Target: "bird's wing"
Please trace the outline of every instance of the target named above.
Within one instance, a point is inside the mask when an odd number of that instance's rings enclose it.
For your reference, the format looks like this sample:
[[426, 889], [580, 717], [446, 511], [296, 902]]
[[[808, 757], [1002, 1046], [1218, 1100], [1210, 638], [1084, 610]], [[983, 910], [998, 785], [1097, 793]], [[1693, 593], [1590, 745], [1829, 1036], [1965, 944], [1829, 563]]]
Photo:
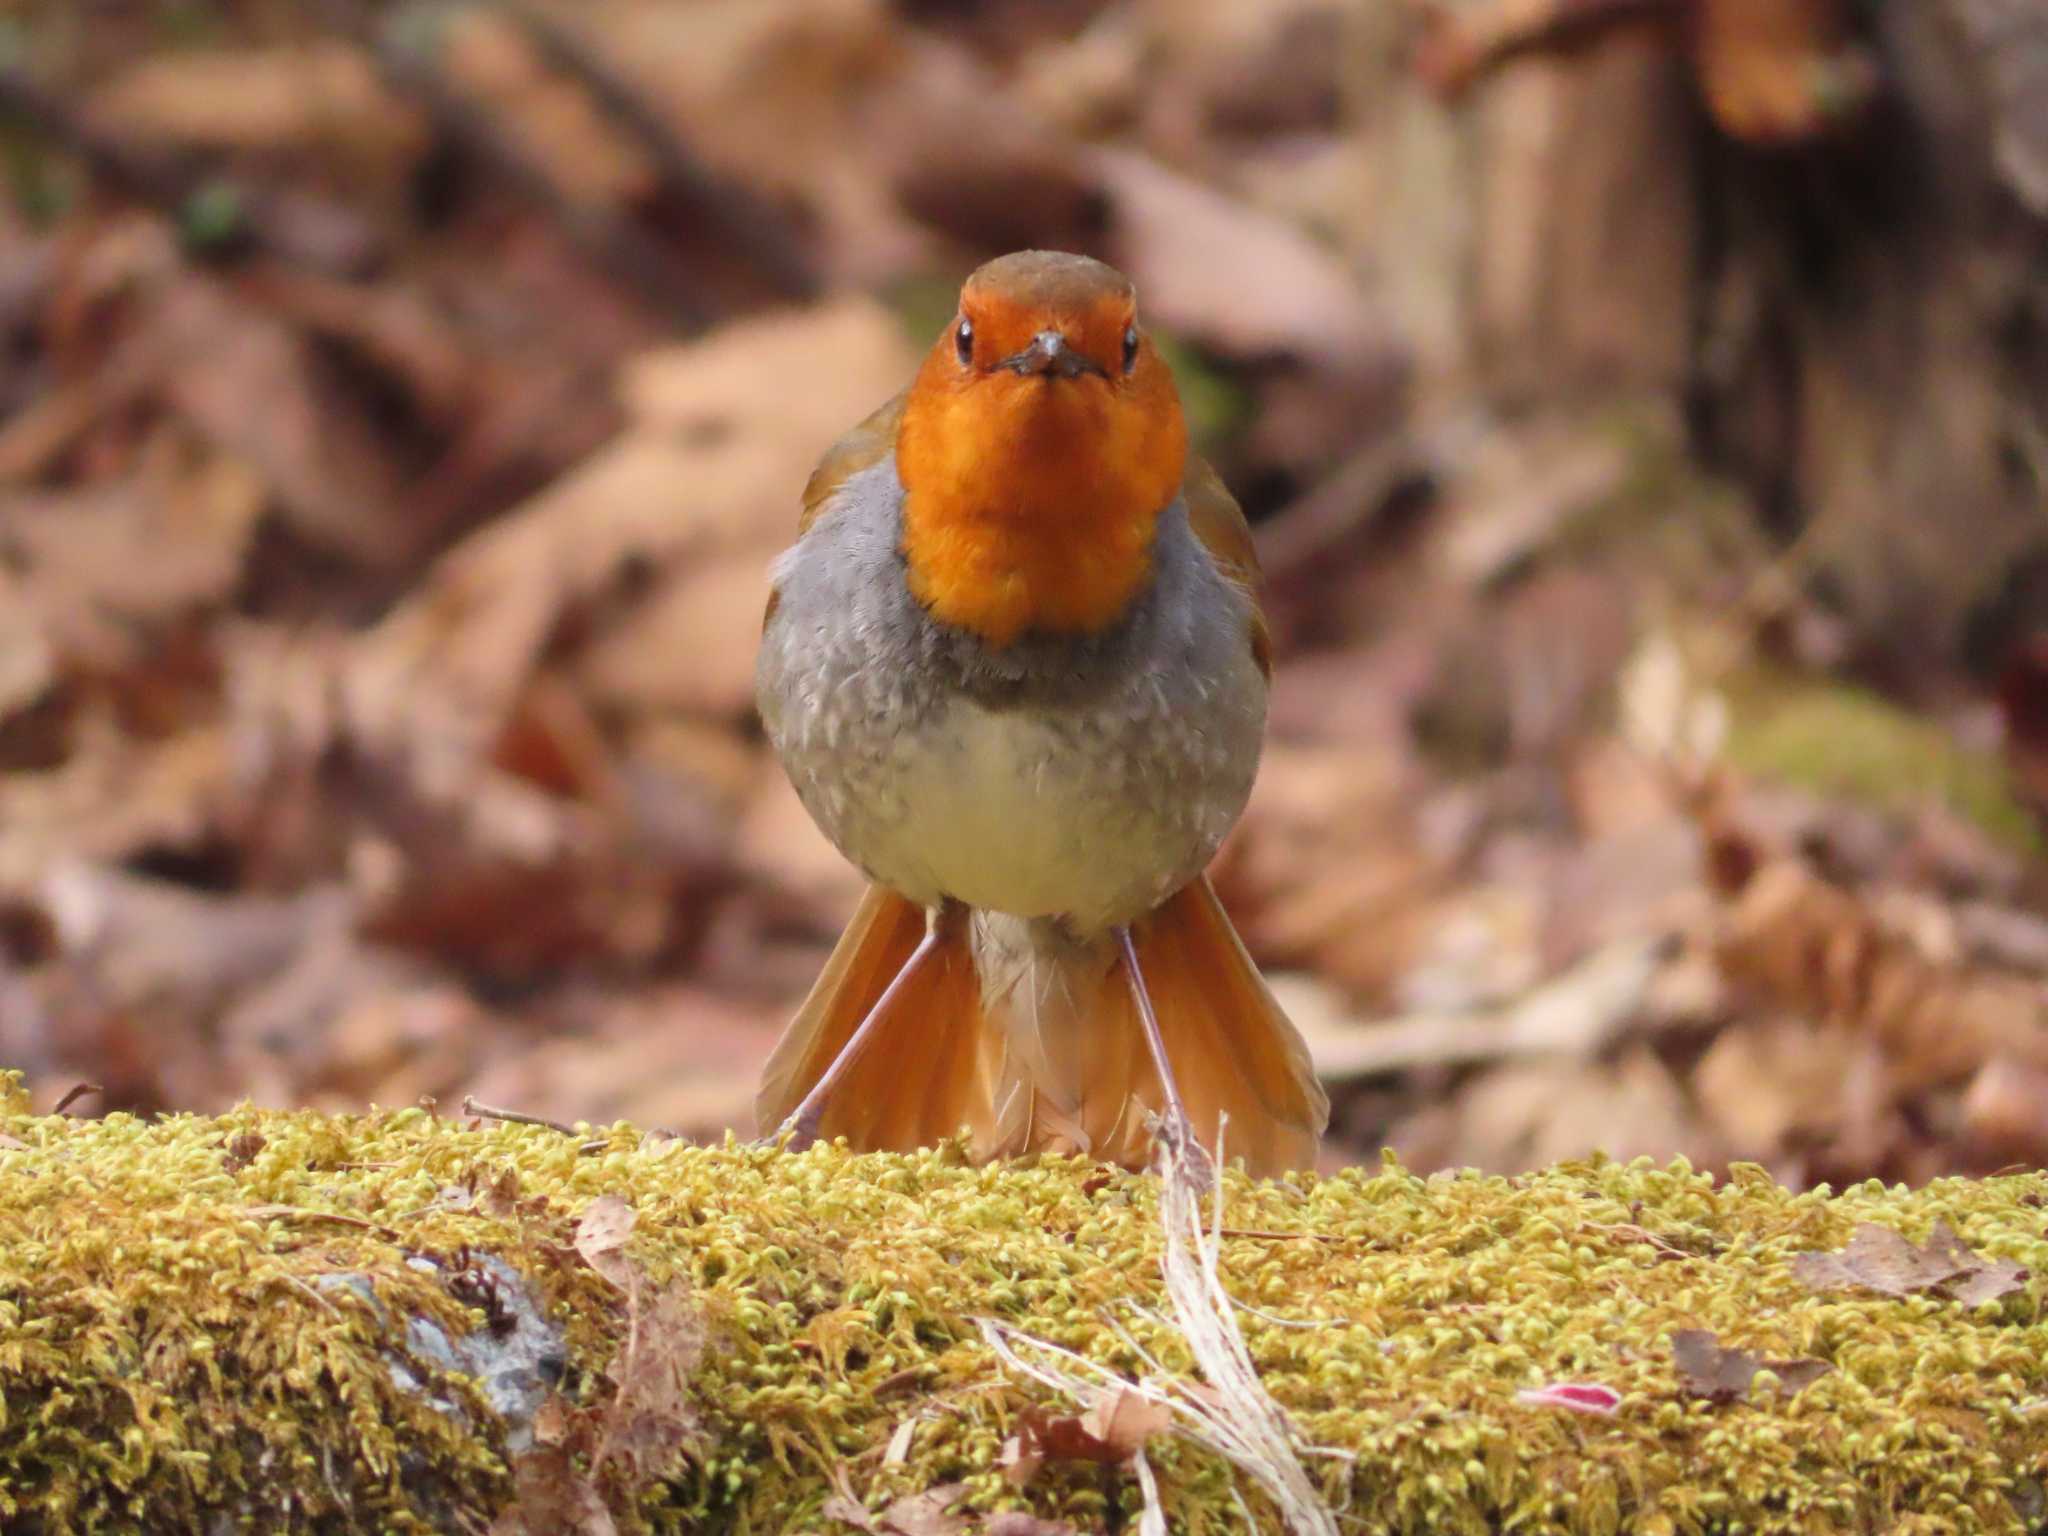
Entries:
[[1265, 676], [1271, 675], [1271, 641], [1258, 600], [1260, 572], [1251, 530], [1239, 505], [1216, 472], [1201, 457], [1190, 454], [1182, 489], [1192, 530], [1225, 575], [1242, 587], [1252, 600], [1248, 640], [1256, 662]]
[[[894, 449], [898, 425], [908, 393], [907, 388], [845, 433], [826, 450], [805, 485], [797, 527], [799, 540], [827, 510], [848, 478], [878, 462]], [[781, 594], [772, 584], [763, 616], [764, 632], [776, 613]]]
[[908, 394], [907, 388], [840, 437], [823, 455], [805, 486], [798, 526], [799, 538], [829, 506], [837, 490], [850, 476], [876, 463], [895, 448], [898, 427]]

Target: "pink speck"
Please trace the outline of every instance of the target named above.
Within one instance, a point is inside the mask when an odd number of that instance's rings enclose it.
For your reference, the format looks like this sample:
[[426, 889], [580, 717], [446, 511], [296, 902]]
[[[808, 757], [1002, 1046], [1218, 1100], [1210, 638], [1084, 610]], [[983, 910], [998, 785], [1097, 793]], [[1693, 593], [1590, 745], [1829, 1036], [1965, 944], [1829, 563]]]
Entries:
[[1523, 1389], [1516, 1393], [1517, 1401], [1533, 1406], [1563, 1408], [1575, 1412], [1605, 1415], [1614, 1413], [1621, 1402], [1621, 1394], [1610, 1387], [1595, 1384], [1573, 1383], [1551, 1383], [1540, 1387]]

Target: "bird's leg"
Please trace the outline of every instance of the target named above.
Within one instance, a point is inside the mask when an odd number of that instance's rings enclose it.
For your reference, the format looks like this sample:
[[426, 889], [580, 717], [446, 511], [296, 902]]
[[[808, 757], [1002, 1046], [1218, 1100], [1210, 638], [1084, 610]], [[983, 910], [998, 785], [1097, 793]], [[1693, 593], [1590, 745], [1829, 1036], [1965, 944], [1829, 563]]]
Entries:
[[822, 1075], [775, 1133], [775, 1139], [789, 1135], [788, 1150], [800, 1151], [813, 1144], [832, 1090], [844, 1079], [897, 995], [936, 949], [941, 937], [941, 908], [928, 910], [926, 933]]
[[1200, 1183], [1206, 1183], [1210, 1163], [1181, 1097], [1128, 925], [1114, 929], [1126, 976], [1149, 1050], [1161, 1084], [1164, 1105], [1157, 1134], [1176, 1153], [1179, 1164]]

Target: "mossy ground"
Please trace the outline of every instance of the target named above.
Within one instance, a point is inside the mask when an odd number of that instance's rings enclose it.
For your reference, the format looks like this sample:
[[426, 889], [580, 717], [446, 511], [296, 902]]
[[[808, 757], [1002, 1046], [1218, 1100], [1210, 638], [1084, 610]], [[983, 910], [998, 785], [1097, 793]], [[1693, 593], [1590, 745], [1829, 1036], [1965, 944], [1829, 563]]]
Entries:
[[[1001, 1376], [972, 1319], [987, 1314], [1130, 1371], [1137, 1363], [1102, 1318], [1113, 1313], [1173, 1369], [1188, 1365], [1163, 1312], [1154, 1182], [1066, 1160], [974, 1168], [948, 1147], [910, 1157], [683, 1145], [614, 1127], [596, 1149], [542, 1127], [469, 1128], [418, 1110], [343, 1118], [243, 1110], [217, 1118], [36, 1118], [0, 1097], [0, 1320], [0, 1528], [29, 1531], [203, 1530], [220, 1510], [250, 1529], [481, 1530], [511, 1488], [487, 1413], [477, 1434], [392, 1382], [378, 1318], [321, 1275], [367, 1274], [389, 1313], [479, 1325], [411, 1255], [503, 1254], [552, 1305], [571, 1346], [565, 1393], [596, 1401], [624, 1330], [616, 1292], [572, 1256], [574, 1217], [595, 1196], [618, 1195], [639, 1212], [629, 1251], [655, 1282], [685, 1279], [701, 1303], [712, 1341], [694, 1382], [706, 1431], [698, 1459], [620, 1514], [622, 1529], [822, 1534], [830, 1468], [869, 1500], [965, 1478], [978, 1508], [1031, 1507], [1094, 1531], [1137, 1506], [1130, 1479], [1053, 1468], [1021, 1496], [1004, 1483], [995, 1458], [1018, 1410], [1043, 1396]], [[1223, 1267], [1236, 1297], [1299, 1328], [1245, 1312], [1241, 1325], [1268, 1386], [1326, 1455], [1307, 1461], [1349, 1529], [1408, 1532], [1972, 1532], [2034, 1529], [2048, 1444], [2048, 1340], [2039, 1283], [1973, 1311], [1939, 1297], [1813, 1296], [1791, 1274], [1793, 1253], [1842, 1246], [1857, 1221], [1892, 1224], [1918, 1240], [1944, 1215], [1973, 1249], [2048, 1273], [2043, 1176], [1794, 1195], [1749, 1171], [1723, 1184], [1686, 1168], [1584, 1163], [1521, 1179], [1413, 1176], [1392, 1166], [1229, 1189]], [[1835, 1369], [1798, 1396], [1717, 1405], [1681, 1394], [1668, 1335], [1689, 1326], [1772, 1357], [1817, 1356]], [[1182, 1443], [1151, 1450], [1176, 1532], [1243, 1530], [1224, 1465]], [[1559, 1379], [1609, 1384], [1624, 1395], [1611, 1418], [1518, 1405], [1516, 1389]], [[511, 1171], [521, 1203], [473, 1199]], [[913, 1417], [907, 1460], [885, 1465], [890, 1438]]]

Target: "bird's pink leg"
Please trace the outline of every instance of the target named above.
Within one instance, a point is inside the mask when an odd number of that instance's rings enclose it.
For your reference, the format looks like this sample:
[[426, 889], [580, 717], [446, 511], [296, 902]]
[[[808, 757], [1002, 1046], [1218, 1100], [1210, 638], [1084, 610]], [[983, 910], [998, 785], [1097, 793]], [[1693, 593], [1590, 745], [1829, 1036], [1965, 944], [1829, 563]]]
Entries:
[[819, 1079], [774, 1134], [777, 1139], [787, 1134], [789, 1150], [800, 1151], [814, 1144], [825, 1108], [835, 1087], [841, 1083], [876, 1030], [887, 1009], [906, 984], [938, 946], [941, 935], [938, 910], [928, 913], [924, 936]]

